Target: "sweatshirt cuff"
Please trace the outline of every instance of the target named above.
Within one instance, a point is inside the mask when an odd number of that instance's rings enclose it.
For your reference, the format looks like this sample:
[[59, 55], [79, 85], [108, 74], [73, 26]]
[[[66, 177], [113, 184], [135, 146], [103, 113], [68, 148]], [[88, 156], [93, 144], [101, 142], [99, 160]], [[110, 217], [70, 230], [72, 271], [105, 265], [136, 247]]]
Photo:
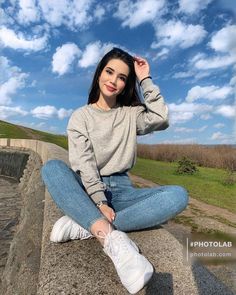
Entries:
[[144, 92], [151, 87], [156, 86], [154, 87], [158, 87], [159, 90], [159, 87], [153, 83], [152, 79], [150, 78], [148, 78], [146, 79], [141, 83], [141, 87]]
[[90, 195], [91, 198], [96, 204], [101, 201], [107, 201], [106, 197], [105, 196], [104, 191], [97, 191]]

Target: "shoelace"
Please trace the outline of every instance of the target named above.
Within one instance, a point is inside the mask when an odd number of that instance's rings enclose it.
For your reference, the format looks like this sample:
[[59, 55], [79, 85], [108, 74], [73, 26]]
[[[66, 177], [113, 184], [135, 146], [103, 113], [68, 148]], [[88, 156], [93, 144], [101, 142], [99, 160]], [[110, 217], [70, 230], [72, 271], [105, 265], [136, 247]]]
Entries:
[[104, 249], [106, 254], [108, 254], [116, 264], [119, 264], [121, 258], [119, 254], [121, 247], [124, 253], [124, 250], [127, 254], [129, 250], [127, 247], [127, 242], [121, 233], [118, 237], [120, 241], [120, 243], [117, 243], [111, 235], [111, 227], [109, 224], [109, 232], [107, 233], [103, 232], [105, 231], [100, 231], [99, 234], [97, 234], [98, 237], [104, 239]]
[[76, 224], [72, 221], [72, 223], [71, 234], [70, 234], [72, 239], [80, 238], [81, 239], [88, 238], [86, 237], [90, 236], [90, 233], [82, 227], [80, 225], [78, 229], [78, 225]]

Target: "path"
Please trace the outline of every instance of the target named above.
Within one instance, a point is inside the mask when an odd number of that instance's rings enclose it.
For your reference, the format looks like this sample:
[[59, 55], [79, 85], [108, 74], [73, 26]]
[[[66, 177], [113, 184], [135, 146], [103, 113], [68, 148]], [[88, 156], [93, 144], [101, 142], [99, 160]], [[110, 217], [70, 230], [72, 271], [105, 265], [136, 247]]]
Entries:
[[34, 132], [29, 128], [18, 125], [17, 126], [17, 127], [25, 132], [30, 139], [40, 140], [42, 139], [40, 135]]

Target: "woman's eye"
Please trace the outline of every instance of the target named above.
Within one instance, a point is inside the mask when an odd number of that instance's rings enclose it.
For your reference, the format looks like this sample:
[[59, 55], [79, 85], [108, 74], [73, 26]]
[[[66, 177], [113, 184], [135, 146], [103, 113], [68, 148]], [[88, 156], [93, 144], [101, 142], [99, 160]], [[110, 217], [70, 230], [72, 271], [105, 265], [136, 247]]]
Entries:
[[126, 82], [126, 78], [124, 77], [120, 77], [120, 79], [124, 82]]
[[112, 74], [112, 71], [111, 71], [107, 69], [106, 71], [108, 74]]

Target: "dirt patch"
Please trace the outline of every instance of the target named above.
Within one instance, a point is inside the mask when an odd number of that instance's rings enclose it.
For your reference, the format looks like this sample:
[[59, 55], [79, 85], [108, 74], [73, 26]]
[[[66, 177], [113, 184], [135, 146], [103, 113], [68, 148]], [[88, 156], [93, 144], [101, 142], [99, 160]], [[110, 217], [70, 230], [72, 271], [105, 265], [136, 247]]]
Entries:
[[17, 126], [18, 128], [23, 130], [27, 135], [30, 139], [39, 140], [43, 139], [42, 138], [40, 135], [34, 132], [30, 129], [29, 128], [18, 125]]

